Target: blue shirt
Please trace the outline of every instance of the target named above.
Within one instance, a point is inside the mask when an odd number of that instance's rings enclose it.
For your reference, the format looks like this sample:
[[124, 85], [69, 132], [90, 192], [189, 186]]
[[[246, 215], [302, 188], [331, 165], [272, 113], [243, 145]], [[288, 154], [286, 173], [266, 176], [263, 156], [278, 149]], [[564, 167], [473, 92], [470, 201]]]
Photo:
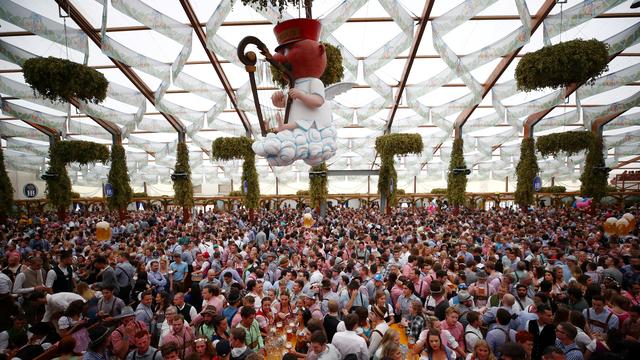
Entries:
[[572, 343], [568, 345], [565, 345], [557, 339], [555, 345], [564, 353], [566, 360], [583, 360], [583, 357], [584, 358], [582, 353], [578, 347], [575, 342]]
[[174, 271], [173, 276], [173, 280], [179, 282], [183, 281], [187, 272], [188, 272], [188, 267], [186, 263], [182, 262], [179, 264], [175, 262], [174, 262], [170, 264], [170, 269]]
[[225, 317], [227, 320], [229, 327], [230, 327], [234, 316], [237, 314], [238, 310], [239, 309], [231, 306], [227, 306], [229, 307], [224, 308], [222, 313]]
[[515, 331], [511, 330], [508, 326], [501, 325], [497, 325], [491, 330], [487, 333], [486, 340], [494, 354], [498, 357], [501, 356], [500, 347], [507, 342], [507, 335], [508, 333], [512, 343], [515, 342]]
[[148, 274], [148, 279], [152, 286], [157, 286], [155, 287], [163, 288], [167, 285], [167, 281], [163, 275], [158, 271], [158, 272], [149, 271]]

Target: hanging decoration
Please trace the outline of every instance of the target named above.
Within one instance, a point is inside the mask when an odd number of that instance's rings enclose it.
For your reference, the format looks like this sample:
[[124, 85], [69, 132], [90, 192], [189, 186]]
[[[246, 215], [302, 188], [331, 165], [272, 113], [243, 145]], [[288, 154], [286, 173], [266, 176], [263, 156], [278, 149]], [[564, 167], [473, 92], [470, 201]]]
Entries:
[[326, 174], [328, 169], [326, 163], [322, 163], [322, 164], [312, 167], [310, 171], [319, 175], [310, 177], [309, 182], [309, 193], [311, 201], [311, 207], [318, 209], [322, 206], [321, 205], [326, 203], [328, 194], [328, 178]]
[[534, 187], [533, 182], [538, 173], [539, 169], [535, 153], [535, 140], [532, 138], [524, 138], [521, 143], [520, 159], [516, 167], [517, 183], [515, 194], [515, 202], [521, 206], [525, 207], [532, 204], [534, 201]]
[[378, 184], [378, 191], [381, 197], [386, 198], [389, 206], [396, 206], [397, 181], [397, 173], [394, 166], [394, 156], [398, 155], [419, 154], [423, 151], [423, 145], [422, 136], [418, 134], [395, 133], [380, 136], [376, 138], [375, 149], [380, 155], [381, 161]]
[[41, 96], [54, 102], [67, 102], [77, 99], [83, 101], [91, 102], [95, 104], [102, 102], [106, 98], [107, 92], [108, 82], [103, 74], [85, 65], [79, 64], [72, 61], [53, 57], [45, 58], [33, 58], [26, 60], [22, 66], [25, 82], [31, 86], [33, 90], [40, 94]]
[[546, 157], [551, 155], [556, 156], [559, 152], [566, 153], [569, 157], [589, 148], [594, 139], [594, 135], [590, 132], [586, 131], [572, 131], [570, 132], [560, 132], [538, 137], [536, 141], [537, 150], [540, 152], [541, 156]]
[[[249, 76], [255, 109], [261, 129], [262, 138], [258, 138], [251, 147], [257, 155], [266, 158], [268, 163], [273, 166], [287, 166], [299, 159], [312, 166], [319, 165], [334, 156], [337, 150], [337, 133], [332, 118], [331, 105], [325, 93], [325, 86], [319, 78], [324, 73], [327, 66], [327, 51], [319, 41], [322, 23], [313, 19], [292, 19], [277, 24], [273, 29], [279, 44], [273, 56], [265, 44], [255, 37], [251, 36], [245, 37], [238, 46], [237, 54]], [[269, 129], [269, 121], [263, 118], [255, 76], [256, 68], [256, 54], [244, 50], [250, 44], [256, 45], [266, 61], [286, 75], [289, 88], [287, 95], [281, 91], [276, 92], [271, 99], [274, 107], [284, 109], [284, 115], [276, 115], [277, 127]]]
[[191, 180], [191, 170], [189, 162], [189, 153], [186, 143], [179, 142], [177, 146], [177, 157], [175, 165], [174, 172], [172, 176], [174, 193], [175, 204], [183, 207], [183, 214], [186, 223], [188, 220], [189, 209], [194, 206], [193, 192], [193, 188]]
[[43, 177], [47, 185], [47, 198], [51, 206], [58, 209], [62, 216], [64, 209], [71, 205], [72, 200], [72, 185], [66, 169], [66, 164], [76, 162], [84, 165], [97, 162], [106, 163], [109, 158], [109, 151], [106, 145], [85, 141], [61, 141], [57, 140], [49, 149], [49, 168]]
[[594, 136], [589, 146], [584, 166], [583, 172], [580, 177], [581, 183], [580, 193], [584, 196], [591, 197], [598, 204], [602, 198], [606, 196], [608, 189], [607, 190], [609, 170], [605, 164], [602, 137], [598, 137]]
[[605, 164], [602, 138], [594, 135], [591, 131], [573, 131], [571, 132], [555, 133], [539, 137], [537, 140], [537, 148], [542, 156], [556, 155], [561, 152], [565, 153], [570, 156], [586, 150], [587, 152], [583, 172], [580, 177], [581, 183], [581, 194], [592, 198], [597, 203], [606, 195], [607, 189], [608, 169]]
[[4, 154], [2, 149], [0, 146], [0, 223], [4, 223], [8, 215], [10, 215], [13, 211], [13, 207], [14, 201], [13, 196], [14, 192], [12, 184], [6, 170], [4, 162]]
[[607, 44], [594, 39], [590, 40], [577, 39], [542, 48], [537, 51], [525, 54], [516, 66], [515, 77], [519, 91], [533, 91], [548, 88], [558, 89], [573, 84], [594, 84], [597, 77], [608, 70], [609, 53]]
[[464, 143], [462, 139], [455, 139], [453, 144], [448, 171], [449, 171], [447, 179], [447, 198], [451, 204], [457, 207], [464, 204], [467, 181], [467, 171], [463, 153], [463, 147]]
[[227, 161], [237, 159], [243, 160], [242, 181], [241, 195], [244, 199], [245, 206], [250, 209], [255, 209], [259, 207], [260, 190], [259, 185], [258, 175], [255, 164], [255, 154], [252, 149], [252, 140], [246, 137], [222, 137], [214, 140], [212, 146], [211, 158], [215, 160], [222, 160]]
[[127, 207], [132, 198], [133, 194], [130, 184], [130, 179], [127, 168], [127, 163], [125, 150], [123, 146], [118, 144], [113, 144], [111, 150], [111, 165], [108, 177], [108, 182], [113, 188], [113, 196], [107, 198], [108, 207], [112, 210], [119, 210], [122, 218]]

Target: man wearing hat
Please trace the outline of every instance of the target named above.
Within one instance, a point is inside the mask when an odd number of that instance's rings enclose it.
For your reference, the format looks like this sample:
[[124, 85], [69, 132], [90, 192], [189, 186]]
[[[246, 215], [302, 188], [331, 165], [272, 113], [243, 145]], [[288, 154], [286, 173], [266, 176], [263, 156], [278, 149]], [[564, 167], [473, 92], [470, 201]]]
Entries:
[[491, 288], [487, 281], [488, 275], [484, 270], [480, 270], [476, 272], [477, 281], [470, 286], [468, 290], [469, 294], [475, 298], [476, 307], [481, 308], [486, 306], [489, 296], [492, 295], [490, 290]]
[[138, 331], [148, 329], [147, 325], [143, 322], [135, 319], [136, 314], [131, 307], [127, 306], [122, 309], [121, 314], [112, 318], [115, 320], [120, 320], [120, 324], [111, 335], [110, 339], [114, 355], [115, 355], [119, 358], [124, 358], [130, 351], [134, 350], [136, 346], [135, 341], [135, 336]]
[[453, 307], [458, 311], [459, 315], [459, 322], [465, 326], [469, 324], [466, 317], [469, 312], [476, 309], [473, 303], [474, 298], [468, 291], [464, 290], [460, 290], [457, 295], [460, 302]]
[[311, 313], [313, 318], [318, 320], [322, 320], [324, 315], [321, 309], [321, 305], [317, 302], [317, 298], [318, 294], [312, 289], [308, 289], [304, 294], [305, 295], [304, 300], [305, 307], [307, 307]]
[[90, 341], [88, 351], [83, 354], [82, 360], [105, 360], [109, 359], [107, 350], [109, 335], [111, 331], [110, 329], [101, 325], [97, 325], [89, 330], [89, 335]]
[[449, 305], [447, 300], [446, 300], [444, 288], [442, 284], [439, 280], [433, 280], [430, 285], [430, 294], [425, 301], [425, 305], [426, 313], [432, 316], [435, 316], [441, 321], [445, 319], [445, 312]]
[[202, 322], [195, 327], [196, 336], [200, 335], [204, 336], [210, 340], [215, 333], [215, 330], [213, 322], [213, 319], [217, 313], [215, 306], [211, 305], [207, 305], [206, 307], [200, 314], [202, 317]]
[[239, 291], [233, 290], [228, 293], [227, 298], [228, 306], [223, 310], [223, 314], [227, 320], [229, 326], [231, 326], [232, 321], [236, 314], [238, 313], [241, 300], [241, 295]]

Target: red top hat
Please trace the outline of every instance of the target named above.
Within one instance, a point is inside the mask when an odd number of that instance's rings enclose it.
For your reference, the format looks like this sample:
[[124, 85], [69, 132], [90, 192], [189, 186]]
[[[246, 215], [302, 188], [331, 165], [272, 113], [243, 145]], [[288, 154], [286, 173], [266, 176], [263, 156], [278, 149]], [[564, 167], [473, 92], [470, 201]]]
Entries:
[[295, 42], [308, 39], [310, 40], [319, 41], [321, 29], [321, 24], [317, 19], [297, 18], [282, 22], [276, 25], [273, 30], [279, 45], [276, 49], [277, 52], [284, 46]]

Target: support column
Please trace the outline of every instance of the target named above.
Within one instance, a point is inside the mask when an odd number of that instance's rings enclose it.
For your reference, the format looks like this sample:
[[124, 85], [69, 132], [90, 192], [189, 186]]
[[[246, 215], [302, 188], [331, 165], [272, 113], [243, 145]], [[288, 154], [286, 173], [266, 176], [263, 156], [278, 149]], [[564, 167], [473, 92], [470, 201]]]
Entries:
[[509, 192], [509, 184], [508, 182], [509, 178], [507, 175], [505, 178], [505, 192]]

